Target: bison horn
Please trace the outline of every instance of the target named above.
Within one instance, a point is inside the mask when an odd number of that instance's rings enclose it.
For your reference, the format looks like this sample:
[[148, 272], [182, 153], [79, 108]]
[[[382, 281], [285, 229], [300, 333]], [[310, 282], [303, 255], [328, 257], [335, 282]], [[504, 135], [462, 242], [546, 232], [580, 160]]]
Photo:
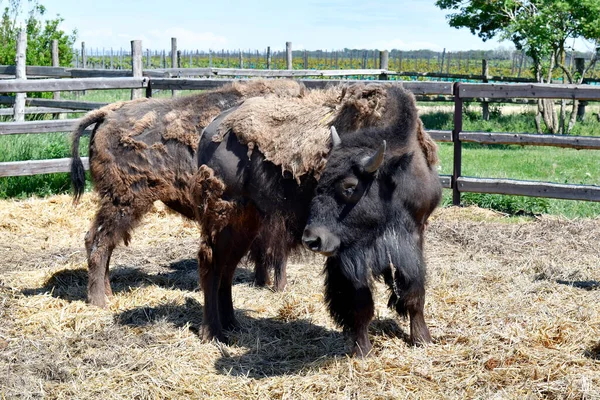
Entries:
[[362, 162], [363, 168], [367, 173], [372, 173], [376, 172], [383, 162], [386, 149], [386, 141], [383, 139], [382, 143], [377, 151], [373, 156], [369, 157], [365, 157]]
[[339, 136], [335, 127], [333, 126], [331, 126], [331, 139], [332, 147], [334, 148], [338, 147], [341, 143], [341, 140]]

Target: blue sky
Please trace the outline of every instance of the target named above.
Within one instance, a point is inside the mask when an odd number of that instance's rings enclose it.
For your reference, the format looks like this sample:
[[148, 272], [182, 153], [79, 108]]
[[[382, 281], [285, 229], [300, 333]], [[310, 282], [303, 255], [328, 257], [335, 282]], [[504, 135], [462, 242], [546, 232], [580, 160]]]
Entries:
[[78, 29], [77, 42], [85, 41], [88, 48], [128, 48], [132, 39], [141, 39], [143, 48], [164, 49], [170, 48], [170, 37], [177, 37], [179, 49], [219, 50], [224, 49], [263, 49], [270, 45], [273, 50], [284, 49], [286, 41], [292, 41], [294, 49], [325, 50], [347, 48], [367, 48], [412, 50], [417, 49], [446, 50], [493, 49], [501, 46], [511, 48], [510, 43], [484, 42], [464, 29], [458, 30], [448, 26], [444, 13], [434, 6], [434, 0], [408, 0], [346, 1], [338, 0], [297, 2], [284, 0], [248, 1], [201, 1], [103, 0], [91, 1], [59, 0], [41, 0], [51, 16], [59, 14], [65, 19], [63, 27], [68, 30]]

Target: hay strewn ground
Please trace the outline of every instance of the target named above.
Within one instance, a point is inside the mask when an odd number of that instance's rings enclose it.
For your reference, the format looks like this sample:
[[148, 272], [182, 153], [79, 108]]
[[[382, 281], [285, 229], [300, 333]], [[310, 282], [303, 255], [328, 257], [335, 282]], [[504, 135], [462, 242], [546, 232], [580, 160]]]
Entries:
[[600, 219], [571, 221], [549, 218], [515, 221], [481, 209], [444, 209], [435, 214], [428, 231], [429, 280], [426, 317], [436, 344], [417, 349], [406, 345], [407, 324], [385, 308], [386, 290], [378, 285], [378, 315], [371, 328], [374, 356], [365, 360], [347, 358], [343, 335], [332, 323], [322, 302], [321, 260], [312, 256], [292, 260], [288, 290], [283, 294], [251, 286], [252, 269], [240, 266], [234, 287], [234, 303], [244, 331], [232, 333], [230, 346], [202, 343], [196, 333], [202, 317], [202, 295], [197, 290], [196, 258], [196, 226], [158, 208], [135, 233], [131, 248], [119, 248], [112, 258], [115, 299], [107, 311], [85, 305], [86, 276], [83, 240], [94, 206], [90, 195], [74, 210], [67, 195], [41, 200], [7, 201], [0, 202], [0, 398], [258, 398], [600, 398]]

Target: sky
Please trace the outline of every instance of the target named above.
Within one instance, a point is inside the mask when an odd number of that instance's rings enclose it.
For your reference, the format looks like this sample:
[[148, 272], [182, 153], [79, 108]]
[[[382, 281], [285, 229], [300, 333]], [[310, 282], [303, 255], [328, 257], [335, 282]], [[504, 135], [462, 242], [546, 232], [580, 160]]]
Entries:
[[482, 50], [513, 47], [509, 42], [483, 41], [465, 29], [449, 28], [444, 12], [435, 7], [434, 0], [358, 1], [354, 0], [300, 1], [279, 0], [251, 1], [237, 1], [217, 0], [207, 1], [99, 0], [93, 1], [77, 0], [39, 0], [46, 6], [49, 16], [61, 15], [65, 20], [62, 26], [66, 31], [77, 30], [77, 44], [84, 40], [88, 49], [130, 48], [130, 40], [142, 39], [142, 47], [157, 50], [170, 48], [170, 37], [177, 37], [179, 50], [264, 49], [269, 46], [274, 50], [284, 50], [286, 41], [291, 41], [294, 50], [330, 50], [348, 48], [360, 48], [386, 50], [398, 49], [403, 50], [428, 49], [437, 51]]

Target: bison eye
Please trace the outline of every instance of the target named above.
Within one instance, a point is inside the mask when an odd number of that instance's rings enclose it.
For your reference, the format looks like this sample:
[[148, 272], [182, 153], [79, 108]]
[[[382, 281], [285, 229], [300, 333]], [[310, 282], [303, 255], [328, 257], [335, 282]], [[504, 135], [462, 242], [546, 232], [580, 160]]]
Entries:
[[358, 184], [358, 180], [354, 177], [349, 177], [340, 182], [338, 190], [344, 200], [349, 201], [353, 196], [356, 190]]

